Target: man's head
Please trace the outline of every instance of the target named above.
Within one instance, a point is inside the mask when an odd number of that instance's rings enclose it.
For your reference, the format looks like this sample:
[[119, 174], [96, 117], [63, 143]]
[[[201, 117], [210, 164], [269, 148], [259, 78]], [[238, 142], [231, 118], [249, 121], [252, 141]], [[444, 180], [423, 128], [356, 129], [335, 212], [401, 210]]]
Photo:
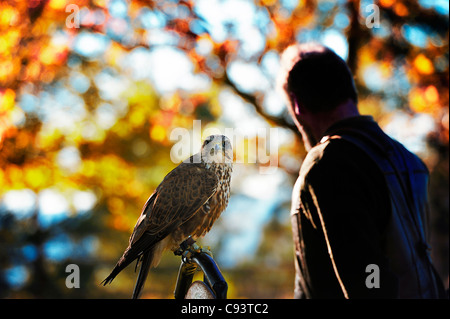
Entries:
[[317, 130], [316, 126], [324, 123], [318, 123], [322, 120], [329, 120], [329, 116], [339, 111], [342, 106], [350, 104], [356, 108], [357, 102], [357, 94], [352, 74], [345, 61], [330, 49], [321, 45], [309, 44], [294, 45], [287, 48], [283, 53], [281, 63], [282, 68], [279, 79], [279, 84], [287, 97], [290, 111], [305, 140], [310, 138], [309, 144], [315, 145], [317, 137], [309, 136], [304, 135], [314, 135], [311, 131]]

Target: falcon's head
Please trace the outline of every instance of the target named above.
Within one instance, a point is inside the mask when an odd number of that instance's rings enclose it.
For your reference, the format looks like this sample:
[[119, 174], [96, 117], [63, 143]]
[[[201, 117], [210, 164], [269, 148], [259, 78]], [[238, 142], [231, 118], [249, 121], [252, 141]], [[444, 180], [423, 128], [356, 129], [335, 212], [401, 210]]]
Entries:
[[207, 137], [203, 143], [201, 153], [202, 161], [208, 163], [232, 163], [233, 159], [233, 153], [232, 146], [229, 139], [223, 135], [212, 135]]

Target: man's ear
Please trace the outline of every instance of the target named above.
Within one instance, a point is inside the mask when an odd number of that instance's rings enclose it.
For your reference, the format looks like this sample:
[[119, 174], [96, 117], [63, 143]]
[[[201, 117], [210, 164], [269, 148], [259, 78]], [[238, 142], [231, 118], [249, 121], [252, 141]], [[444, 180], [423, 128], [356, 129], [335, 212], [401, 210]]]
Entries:
[[296, 117], [305, 114], [305, 113], [306, 110], [302, 104], [298, 102], [297, 98], [294, 95], [291, 97], [293, 105], [294, 113]]

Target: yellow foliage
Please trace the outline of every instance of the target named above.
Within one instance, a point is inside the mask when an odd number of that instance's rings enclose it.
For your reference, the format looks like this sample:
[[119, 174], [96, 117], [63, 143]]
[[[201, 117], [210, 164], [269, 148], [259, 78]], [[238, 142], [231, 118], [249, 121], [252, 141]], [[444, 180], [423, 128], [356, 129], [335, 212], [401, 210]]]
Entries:
[[35, 61], [30, 61], [30, 62], [26, 69], [26, 73], [25, 78], [28, 79], [37, 79], [41, 71], [41, 66], [39, 62]]
[[99, 7], [101, 7], [105, 8], [107, 6], [108, 0], [93, 0], [93, 2], [92, 0], [93, 4]]
[[121, 215], [119, 214], [123, 213], [125, 207], [124, 203], [122, 199], [118, 197], [112, 197], [107, 199], [107, 203], [108, 209], [112, 214]]
[[358, 56], [358, 61], [359, 67], [357, 71], [358, 73], [358, 77], [363, 77], [363, 72], [365, 71], [366, 67], [372, 64], [375, 60], [373, 54], [373, 50], [371, 50], [370, 46], [365, 46], [360, 49]]
[[113, 42], [110, 47], [110, 48], [105, 54], [105, 59], [110, 65], [115, 66], [116, 66], [122, 56], [123, 56], [124, 52], [123, 48], [118, 44], [115, 42]]
[[430, 103], [437, 103], [439, 100], [439, 93], [435, 86], [431, 85], [425, 89], [424, 96], [425, 94], [425, 99]]
[[161, 109], [171, 111], [175, 111], [175, 112], [179, 110], [180, 106], [182, 103], [183, 102], [179, 94], [173, 94], [170, 98], [166, 99], [164, 99], [160, 105]]
[[6, 168], [5, 172], [5, 176], [7, 176], [8, 188], [13, 189], [19, 189], [24, 188], [23, 177], [23, 173], [20, 167], [19, 167], [15, 165], [10, 165]]
[[18, 22], [19, 14], [15, 8], [5, 3], [1, 3], [0, 6], [0, 26], [9, 26], [14, 25]]
[[422, 74], [427, 75], [432, 74], [434, 71], [434, 67], [432, 62], [423, 54], [419, 54], [415, 59], [414, 61], [414, 65], [418, 72]]
[[51, 171], [46, 167], [40, 166], [32, 166], [25, 169], [24, 170], [24, 180], [26, 184], [29, 188], [34, 190], [38, 190], [46, 185], [51, 184], [52, 181], [50, 180], [49, 179], [51, 175]]
[[126, 138], [130, 133], [130, 127], [126, 121], [119, 121], [112, 127], [112, 131], [116, 133], [120, 138]]
[[65, 45], [60, 45], [50, 44], [42, 49], [40, 53], [40, 60], [44, 65], [58, 64], [62, 63], [65, 59], [67, 48]]
[[86, 159], [88, 160], [84, 160], [81, 169], [81, 174], [87, 177], [93, 177], [96, 171], [96, 166], [95, 161]]
[[115, 229], [121, 231], [127, 231], [129, 230], [129, 226], [126, 220], [123, 216], [119, 215], [113, 217], [112, 226]]
[[0, 169], [0, 189], [6, 189], [6, 181], [5, 174], [2, 169], [1, 171]]
[[0, 112], [8, 111], [12, 109], [14, 107], [15, 93], [12, 89], [7, 89], [3, 92], [0, 91]]
[[17, 51], [17, 45], [20, 40], [20, 36], [21, 36], [18, 30], [14, 29], [10, 29], [5, 33], [1, 36], [0, 47], [0, 54], [2, 54], [5, 56], [9, 57], [13, 54], [16, 49]]
[[50, 0], [48, 4], [49, 7], [55, 10], [64, 10], [69, 1], [66, 0]]
[[135, 107], [133, 111], [131, 113], [129, 118], [129, 122], [134, 128], [141, 127], [146, 121], [146, 119], [147, 113], [144, 107]]
[[428, 113], [434, 115], [439, 114], [440, 110], [439, 97], [439, 93], [435, 86], [431, 85], [424, 89], [418, 88], [411, 90], [409, 97], [410, 107], [413, 111], [417, 112]]
[[261, 5], [268, 6], [274, 5], [277, 1], [278, 0], [261, 0]]
[[380, 120], [385, 112], [382, 102], [380, 99], [374, 96], [370, 96], [370, 97], [362, 99], [360, 99], [358, 103], [358, 107], [361, 113], [361, 114], [373, 116], [376, 121]]
[[140, 197], [144, 191], [144, 186], [139, 182], [135, 180], [132, 181], [126, 185], [127, 196], [136, 198]]
[[156, 124], [150, 130], [150, 135], [151, 139], [155, 141], [160, 142], [164, 141], [166, 138], [166, 130], [162, 125]]

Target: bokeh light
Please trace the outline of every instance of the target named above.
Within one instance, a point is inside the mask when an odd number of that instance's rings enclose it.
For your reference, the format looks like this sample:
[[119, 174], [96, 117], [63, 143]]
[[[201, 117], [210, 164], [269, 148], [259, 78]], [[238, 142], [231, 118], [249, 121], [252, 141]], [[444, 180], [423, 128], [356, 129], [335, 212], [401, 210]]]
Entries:
[[[232, 194], [228, 209], [201, 243], [210, 246], [230, 285], [230, 296], [237, 298], [291, 298], [294, 277], [291, 231], [289, 216], [291, 190], [305, 153], [300, 137], [288, 114], [285, 102], [276, 85], [281, 50], [295, 42], [315, 41], [329, 46], [347, 61], [354, 74], [362, 113], [372, 115], [390, 135], [398, 139], [425, 161], [431, 173], [430, 193], [433, 257], [442, 276], [448, 279], [448, 15], [448, 1], [420, 0], [416, 1], [372, 0], [351, 1], [233, 0], [160, 1], [84, 0], [0, 1], [0, 297], [15, 298], [100, 298], [129, 297], [135, 278], [133, 269], [124, 271], [122, 278], [106, 289], [98, 285], [122, 253], [145, 201], [168, 172], [178, 164], [171, 161], [171, 149], [176, 142], [170, 134], [181, 128], [191, 154], [198, 151], [203, 133], [212, 128], [220, 130], [234, 129], [236, 162], [232, 182]], [[167, 252], [158, 269], [152, 272], [144, 296], [171, 298], [179, 259]], [[251, 150], [260, 150], [265, 142], [277, 144], [276, 169], [270, 174], [262, 174], [260, 168], [266, 166]], [[70, 263], [77, 263], [83, 272], [81, 289], [66, 289], [64, 267]], [[379, 27], [368, 26], [366, 22], [375, 4], [379, 9]], [[71, 12], [78, 15], [80, 27], [68, 26], [67, 21]], [[259, 132], [272, 129], [278, 128], [276, 142]], [[76, 12], [65, 10], [73, 4]]]

